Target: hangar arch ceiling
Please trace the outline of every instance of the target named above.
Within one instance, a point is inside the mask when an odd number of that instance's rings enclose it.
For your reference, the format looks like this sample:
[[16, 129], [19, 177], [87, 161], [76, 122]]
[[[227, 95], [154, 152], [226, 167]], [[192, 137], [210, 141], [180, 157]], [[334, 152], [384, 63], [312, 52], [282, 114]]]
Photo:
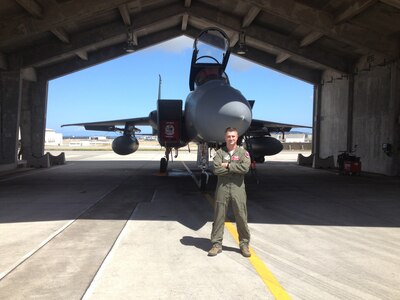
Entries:
[[232, 53], [239, 49], [239, 34], [244, 31], [248, 50], [244, 57], [267, 67], [313, 84], [319, 83], [323, 70], [333, 70], [343, 74], [349, 73], [361, 57], [379, 55], [388, 61], [399, 58], [400, 18], [400, 1], [394, 0], [192, 0], [2, 0], [0, 8], [0, 70], [17, 70], [21, 68], [26, 79], [35, 81], [38, 76], [47, 79], [52, 79], [126, 54], [126, 42], [129, 34], [137, 50], [183, 35], [195, 38], [204, 27], [217, 26], [226, 31], [231, 40]]

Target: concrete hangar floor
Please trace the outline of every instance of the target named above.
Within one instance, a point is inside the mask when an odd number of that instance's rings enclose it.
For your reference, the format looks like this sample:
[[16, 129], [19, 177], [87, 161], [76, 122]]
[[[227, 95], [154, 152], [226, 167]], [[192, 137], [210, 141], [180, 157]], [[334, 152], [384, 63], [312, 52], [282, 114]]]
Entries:
[[122, 160], [110, 152], [66, 152], [68, 164], [48, 169], [33, 170], [0, 177], [0, 299], [281, 299], [400, 299], [400, 217], [400, 179], [369, 175], [355, 176], [341, 176], [332, 171], [320, 170], [297, 166], [293, 155], [285, 153], [258, 167], [259, 185], [249, 175], [247, 179], [249, 225], [252, 235], [251, 248], [253, 255], [249, 260], [240, 255], [233, 223], [226, 222], [223, 252], [216, 257], [207, 257], [212, 220], [212, 195], [216, 180], [212, 178], [207, 194], [200, 192], [185, 167], [195, 168], [194, 155], [183, 152], [170, 166], [172, 171], [166, 177], [157, 173], [161, 151], [148, 151], [138, 152]]

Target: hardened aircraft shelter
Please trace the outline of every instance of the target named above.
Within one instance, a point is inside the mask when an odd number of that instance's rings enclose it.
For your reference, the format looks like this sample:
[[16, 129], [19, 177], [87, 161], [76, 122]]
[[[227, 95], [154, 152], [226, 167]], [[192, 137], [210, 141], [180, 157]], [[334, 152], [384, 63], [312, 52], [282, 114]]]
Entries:
[[20, 128], [23, 159], [35, 166], [34, 159], [43, 155], [48, 81], [53, 79], [127, 54], [127, 47], [132, 47], [136, 51], [182, 35], [195, 38], [202, 29], [212, 26], [223, 29], [229, 36], [233, 54], [245, 49], [244, 58], [314, 85], [313, 140], [314, 166], [318, 167], [319, 158], [336, 157], [341, 150], [351, 151], [357, 144], [357, 155], [361, 157], [363, 171], [395, 176], [399, 175], [400, 78], [399, 67], [400, 2], [395, 0], [285, 0], [235, 0], [231, 1], [187, 0], [128, 1], [124, 0], [2, 0], [0, 7], [0, 164], [1, 170], [17, 168], [17, 152]]
[[[108, 0], [0, 0], [0, 299], [370, 299], [400, 299], [400, 242], [399, 161], [400, 123], [400, 2], [395, 0]], [[167, 173], [158, 173], [159, 160], [164, 151], [139, 151], [131, 156], [118, 156], [110, 151], [65, 151], [67, 164], [52, 167], [44, 148], [48, 83], [54, 79], [122, 56], [183, 35], [194, 38], [207, 27], [217, 27], [228, 34], [232, 53], [313, 85], [313, 127], [312, 168], [295, 165], [297, 153], [286, 151], [257, 166], [258, 178], [254, 171], [246, 177], [247, 204], [252, 256], [249, 260], [240, 254], [234, 223], [226, 222], [222, 254], [208, 258], [213, 217], [213, 195], [217, 176], [211, 176], [205, 191], [199, 189], [196, 153], [182, 150], [177, 158], [171, 162]], [[342, 176], [335, 170], [319, 170], [335, 163], [341, 150], [350, 151], [356, 146], [362, 165], [362, 176]], [[22, 147], [22, 159], [18, 159], [19, 143]], [[20, 164], [38, 168], [19, 168]]]

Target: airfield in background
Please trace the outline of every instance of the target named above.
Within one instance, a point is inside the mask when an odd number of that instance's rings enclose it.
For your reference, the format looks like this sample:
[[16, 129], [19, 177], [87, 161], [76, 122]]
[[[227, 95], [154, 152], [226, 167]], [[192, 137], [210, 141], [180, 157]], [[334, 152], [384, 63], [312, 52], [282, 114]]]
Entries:
[[[72, 150], [85, 151], [83, 150], [92, 151], [111, 151], [113, 147], [111, 147], [114, 137], [99, 136], [79, 137], [65, 137], [60, 133], [56, 133], [54, 130], [46, 129], [45, 142], [45, 151], [67, 151]], [[287, 133], [283, 136], [282, 134], [273, 134], [272, 137], [279, 139], [282, 143], [284, 148], [283, 151], [304, 152], [311, 152], [312, 143], [311, 142], [312, 136], [310, 133], [296, 132], [291, 133]], [[156, 136], [146, 135], [138, 135], [137, 138], [139, 141], [139, 147], [138, 151], [145, 150], [157, 150], [164, 151], [164, 148], [159, 145]], [[197, 145], [190, 142], [188, 146], [180, 148], [179, 151], [187, 151], [196, 153], [197, 149]]]

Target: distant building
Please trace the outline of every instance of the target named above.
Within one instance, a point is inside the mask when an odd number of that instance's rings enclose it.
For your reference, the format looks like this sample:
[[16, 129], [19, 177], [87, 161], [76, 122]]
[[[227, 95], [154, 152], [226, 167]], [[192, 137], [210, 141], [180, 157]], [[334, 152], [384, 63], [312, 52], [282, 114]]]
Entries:
[[285, 137], [285, 142], [288, 143], [304, 143], [311, 142], [312, 136], [311, 134], [307, 133], [293, 133], [289, 134], [286, 134]]
[[143, 139], [147, 141], [154, 141], [158, 138], [156, 136], [148, 135], [146, 137], [145, 135]]
[[105, 136], [93, 136], [88, 138], [90, 139], [88, 140], [95, 141], [103, 141], [103, 142], [107, 141], [107, 137]]
[[281, 133], [271, 133], [271, 135], [272, 137], [277, 139], [282, 142], [284, 141], [283, 134]]
[[303, 133], [299, 132], [293, 133], [289, 132], [284, 134], [280, 133], [275, 133], [271, 134], [271, 136], [281, 141], [281, 142], [290, 143], [310, 143], [312, 140], [312, 134], [310, 133]]
[[55, 146], [61, 146], [63, 142], [63, 134], [61, 133], [56, 133], [55, 130], [46, 128], [45, 135], [45, 144], [46, 146], [50, 145]]

